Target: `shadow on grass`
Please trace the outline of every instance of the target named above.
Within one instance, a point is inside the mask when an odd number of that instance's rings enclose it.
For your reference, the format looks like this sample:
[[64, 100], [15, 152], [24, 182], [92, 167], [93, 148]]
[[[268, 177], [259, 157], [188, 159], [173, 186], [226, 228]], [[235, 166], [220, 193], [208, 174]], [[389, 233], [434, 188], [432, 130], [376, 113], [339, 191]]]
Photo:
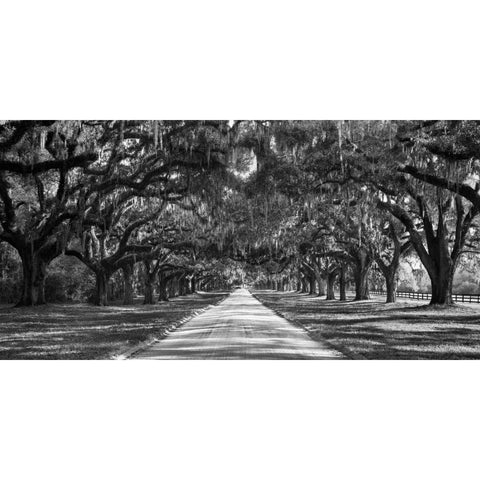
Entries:
[[267, 291], [255, 291], [256, 296], [267, 306], [275, 309], [286, 317], [304, 326], [314, 338], [321, 337], [346, 350], [371, 359], [475, 359], [480, 358], [480, 311], [466, 306], [456, 306], [449, 308], [439, 308], [402, 302], [395, 304], [386, 304], [376, 300], [356, 302], [350, 301], [328, 301], [313, 296]]
[[106, 307], [99, 307], [86, 304], [57, 304], [35, 307], [24, 307], [20, 308], [6, 307], [0, 309], [0, 359], [80, 359], [107, 358], [121, 348], [134, 345], [158, 334], [195, 311], [224, 299], [227, 293], [201, 293], [177, 298], [154, 305], [142, 305], [139, 299], [133, 306], [113, 305]]

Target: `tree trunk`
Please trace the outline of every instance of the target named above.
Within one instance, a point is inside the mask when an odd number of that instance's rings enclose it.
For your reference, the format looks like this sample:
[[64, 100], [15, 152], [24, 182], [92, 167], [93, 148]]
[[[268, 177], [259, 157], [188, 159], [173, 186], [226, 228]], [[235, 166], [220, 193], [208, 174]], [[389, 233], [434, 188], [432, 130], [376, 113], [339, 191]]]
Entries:
[[364, 300], [370, 299], [368, 285], [368, 274], [370, 269], [371, 263], [371, 259], [364, 253], [360, 252], [357, 259], [354, 271], [355, 291], [355, 301]]
[[192, 276], [190, 283], [190, 287], [191, 293], [196, 293], [197, 289], [197, 285], [195, 276]]
[[335, 298], [334, 288], [335, 280], [337, 275], [337, 271], [336, 270], [327, 274], [327, 291], [326, 300], [334, 300]]
[[312, 274], [312, 276], [310, 276], [308, 280], [309, 284], [309, 295], [315, 295], [316, 291], [315, 288], [316, 280], [315, 282], [315, 278]]
[[[174, 276], [167, 284], [167, 294], [168, 298], [174, 298], [179, 295], [178, 294], [178, 279]], [[161, 292], [161, 287], [160, 289], [160, 294]]]
[[453, 305], [452, 291], [453, 279], [458, 260], [458, 252], [454, 255], [450, 256], [448, 250], [448, 239], [443, 235], [438, 234], [435, 244], [431, 243], [430, 247], [429, 258], [421, 258], [422, 262], [425, 266], [431, 282], [432, 295], [430, 305]]
[[387, 209], [405, 225], [410, 234], [410, 240], [420, 260], [426, 269], [430, 278], [432, 290], [431, 305], [453, 305], [452, 290], [453, 279], [459, 256], [465, 244], [468, 230], [473, 219], [477, 214], [464, 216], [464, 209], [457, 195], [456, 206], [457, 215], [456, 222], [456, 231], [453, 241], [453, 247], [450, 254], [449, 245], [453, 239], [446, 225], [445, 216], [445, 206], [438, 200], [438, 216], [436, 232], [427, 211], [423, 207], [423, 203], [417, 200], [422, 211], [426, 245], [426, 249], [423, 240], [416, 230], [414, 223], [407, 213], [400, 208], [393, 210], [387, 206]]
[[434, 276], [429, 274], [431, 282], [432, 291], [432, 295], [430, 303], [432, 305], [453, 305], [452, 290], [453, 278], [454, 272], [452, 268], [444, 269], [438, 269]]
[[188, 278], [184, 278], [183, 283], [183, 287], [184, 295], [188, 295], [191, 294], [191, 286], [190, 279]]
[[452, 290], [454, 276], [458, 260], [460, 249], [450, 255], [448, 248], [448, 238], [443, 230], [437, 234], [437, 243], [435, 247], [431, 249], [431, 255], [435, 260], [434, 264], [436, 268], [427, 269], [431, 282], [432, 290], [431, 305], [453, 305]]
[[301, 292], [302, 284], [301, 280], [301, 276], [300, 272], [297, 272], [297, 273], [294, 280], [294, 284], [296, 288], [296, 292], [299, 293]]
[[21, 297], [16, 306], [32, 306], [44, 304], [46, 303], [45, 296], [45, 283], [47, 263], [41, 259], [34, 253], [27, 251], [20, 252], [22, 262], [23, 278], [22, 292]]
[[343, 265], [340, 269], [339, 285], [340, 291], [340, 301], [346, 301], [346, 285], [345, 272], [345, 268]]
[[182, 277], [179, 281], [179, 296], [183, 296], [187, 294], [187, 285], [186, 281], [184, 277]]
[[124, 296], [123, 305], [132, 305], [134, 302], [134, 296], [133, 273], [133, 264], [126, 264], [122, 269], [123, 273], [124, 285]]
[[155, 304], [154, 293], [154, 283], [155, 275], [151, 275], [147, 273], [145, 273], [144, 284], [144, 304], [148, 305]]
[[100, 306], [108, 306], [108, 285], [109, 279], [111, 274], [110, 274], [104, 270], [95, 272], [96, 282], [96, 294], [94, 300], [94, 304]]
[[320, 273], [321, 272], [316, 271], [315, 273], [315, 277], [317, 285], [317, 296], [321, 296], [325, 295], [325, 282]]
[[396, 250], [394, 253], [393, 258], [390, 264], [387, 264], [380, 256], [376, 260], [377, 264], [384, 277], [385, 281], [387, 298], [386, 299], [386, 303], [396, 303], [397, 279], [398, 271], [400, 259], [400, 251], [399, 246], [396, 246]]
[[161, 301], [168, 301], [169, 299], [167, 285], [167, 279], [161, 276], [160, 275], [159, 282], [159, 296], [158, 300]]
[[395, 303], [396, 301], [397, 283], [397, 272], [395, 271], [396, 272], [391, 272], [387, 275], [385, 275], [386, 289], [387, 290], [386, 295], [387, 293], [386, 303]]
[[355, 286], [355, 301], [364, 300], [369, 300], [368, 281], [368, 270], [360, 269], [356, 270], [354, 274]]

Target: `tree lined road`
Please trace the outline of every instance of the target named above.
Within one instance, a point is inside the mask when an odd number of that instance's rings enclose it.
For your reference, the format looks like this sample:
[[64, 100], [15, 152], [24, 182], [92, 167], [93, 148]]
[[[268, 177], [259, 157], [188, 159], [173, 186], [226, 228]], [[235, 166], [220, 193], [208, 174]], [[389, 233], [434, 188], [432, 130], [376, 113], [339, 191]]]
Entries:
[[338, 359], [344, 357], [341, 353], [320, 342], [312, 340], [306, 332], [276, 314], [257, 300], [245, 289], [238, 289], [218, 305], [209, 309], [191, 320], [169, 336], [137, 354], [134, 358], [139, 359]]

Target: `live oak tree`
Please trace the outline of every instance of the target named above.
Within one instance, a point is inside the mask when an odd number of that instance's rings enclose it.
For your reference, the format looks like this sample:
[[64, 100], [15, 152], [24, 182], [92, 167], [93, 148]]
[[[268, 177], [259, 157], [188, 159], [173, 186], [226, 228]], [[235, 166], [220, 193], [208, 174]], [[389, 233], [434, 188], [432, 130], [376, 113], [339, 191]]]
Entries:
[[[399, 169], [414, 179], [430, 185], [443, 193], [454, 213], [454, 223], [451, 227], [450, 239], [446, 228], [447, 222], [444, 215], [439, 219], [436, 236], [430, 226], [426, 229], [428, 248], [433, 251], [434, 266], [428, 261], [430, 269], [425, 265], [430, 276], [437, 278], [432, 284], [432, 291], [435, 282], [440, 299], [446, 298], [446, 303], [452, 303], [451, 294], [454, 273], [467, 242], [477, 228], [474, 224], [480, 212], [480, 185], [479, 180], [480, 142], [480, 125], [478, 121], [434, 121], [428, 122], [408, 124], [399, 130], [398, 139], [408, 152], [420, 148], [426, 155], [422, 162], [407, 161], [402, 164]], [[447, 249], [447, 241], [450, 241], [450, 253]], [[447, 290], [446, 296], [442, 290]], [[423, 252], [419, 255], [425, 256]]]
[[[153, 198], [148, 189], [153, 185], [164, 185], [175, 175], [182, 176], [183, 183], [180, 189], [187, 190], [191, 172], [224, 167], [234, 148], [234, 140], [228, 122], [155, 122], [121, 121], [61, 122], [45, 121], [41, 122], [3, 122], [0, 126], [0, 175], [1, 225], [0, 239], [9, 243], [18, 250], [24, 269], [24, 286], [20, 305], [33, 305], [43, 303], [45, 274], [50, 261], [64, 251], [67, 244], [76, 234], [83, 238], [85, 231], [99, 226], [98, 212], [102, 211], [104, 198], [113, 199], [111, 205], [134, 192], [137, 197]], [[160, 187], [156, 194], [158, 198], [171, 192]], [[104, 211], [110, 218], [116, 211]], [[124, 264], [126, 271], [130, 268], [128, 262]]]
[[[452, 303], [452, 287], [454, 274], [472, 223], [479, 211], [475, 205], [469, 205], [458, 193], [441, 185], [438, 179], [445, 179], [453, 175], [462, 177], [461, 183], [466, 179], [465, 172], [460, 169], [452, 170], [450, 151], [461, 151], [462, 158], [467, 152], [473, 159], [477, 153], [476, 146], [471, 137], [459, 134], [458, 124], [451, 125], [438, 122], [408, 122], [388, 126], [388, 131], [393, 132], [393, 141], [385, 135], [385, 130], [375, 133], [376, 145], [370, 138], [365, 147], [361, 142], [350, 142], [351, 150], [359, 155], [355, 168], [355, 176], [376, 189], [378, 193], [377, 206], [395, 216], [404, 226], [409, 235], [411, 244], [428, 272], [432, 287], [432, 304], [448, 305]], [[427, 172], [430, 180], [437, 179], [437, 186], [433, 189], [433, 183], [425, 181]]]
[[[327, 282], [327, 298], [334, 298], [333, 284], [338, 274], [341, 281], [341, 298], [345, 299], [346, 265], [351, 265], [356, 292], [355, 300], [368, 299], [368, 276], [375, 254], [381, 263], [386, 253], [379, 251], [372, 222], [378, 215], [374, 195], [366, 188], [366, 184], [352, 166], [358, 159], [357, 147], [351, 148], [357, 136], [370, 147], [371, 134], [379, 134], [385, 125], [371, 127], [367, 124], [353, 125], [349, 122], [270, 122], [267, 129], [274, 140], [260, 145], [268, 145], [257, 151], [265, 157], [260, 174], [271, 179], [282, 178], [281, 182], [276, 182], [286, 194], [298, 201], [299, 223], [296, 227], [297, 234], [303, 231], [304, 239], [300, 253], [299, 272], [304, 290], [308, 284], [308, 290], [313, 294], [316, 282], [320, 288], [322, 276]], [[391, 279], [398, 266], [395, 255], [391, 264], [382, 263], [383, 271], [387, 274], [389, 286], [393, 288]], [[392, 129], [388, 125], [388, 134], [391, 141]], [[265, 135], [266, 125], [260, 132]]]
[[3, 122], [0, 126], [0, 219], [1, 226], [0, 240], [8, 243], [17, 250], [22, 261], [23, 279], [22, 293], [17, 305], [35, 305], [45, 303], [45, 282], [46, 270], [50, 262], [62, 252], [70, 235], [70, 220], [78, 216], [78, 207], [76, 203], [79, 182], [94, 166], [98, 158], [98, 153], [95, 149], [95, 133], [79, 122], [21, 121], [17, 122]]
[[131, 303], [133, 299], [131, 284], [134, 265], [146, 254], [151, 254], [155, 246], [142, 240], [140, 232], [135, 233], [160, 214], [162, 205], [144, 212], [139, 212], [137, 208], [132, 213], [137, 201], [124, 202], [121, 208], [117, 207], [112, 218], [108, 214], [110, 204], [106, 204], [94, 216], [90, 211], [90, 216], [86, 218], [81, 242], [77, 241], [78, 246], [67, 249], [65, 253], [76, 257], [92, 270], [95, 275], [96, 283], [96, 295], [94, 300], [97, 305], [104, 305], [108, 304], [107, 291], [109, 279], [117, 270], [122, 269], [124, 274], [124, 282], [126, 286], [126, 294], [125, 303]]
[[[223, 124], [213, 122], [207, 125], [202, 122], [162, 122], [161, 129], [157, 123], [152, 124], [124, 122], [109, 141], [105, 173], [88, 184], [82, 192], [83, 216], [79, 221], [81, 232], [81, 249], [75, 248], [68, 249], [66, 253], [77, 257], [95, 272], [97, 292], [95, 302], [100, 305], [108, 304], [107, 287], [109, 279], [115, 271], [122, 268], [125, 278], [125, 285], [129, 285], [133, 267], [138, 261], [155, 259], [156, 253], [166, 247], [163, 235], [166, 230], [161, 225], [162, 211], [194, 194], [196, 177], [203, 177], [215, 169], [218, 163], [222, 169], [229, 152], [229, 143], [223, 143]], [[119, 149], [121, 153], [121, 162], [113, 164], [111, 158]], [[128, 302], [132, 301], [131, 288], [129, 290]]]
[[375, 261], [385, 280], [386, 292], [386, 303], [394, 303], [396, 300], [398, 273], [402, 257], [408, 253], [411, 248], [411, 244], [405, 234], [405, 230], [393, 216], [389, 215], [380, 215], [377, 222], [378, 232], [377, 238], [374, 245], [373, 254]]
[[454, 274], [464, 252], [478, 252], [480, 197], [480, 127], [477, 121], [254, 121], [60, 121], [0, 122], [0, 241], [9, 243], [17, 251], [22, 262], [23, 284], [19, 305], [33, 305], [45, 302], [44, 284], [50, 261], [67, 252], [89, 266], [96, 278], [96, 303], [106, 304], [109, 278], [122, 271], [125, 303], [133, 302], [135, 281], [145, 293], [145, 303], [179, 294], [193, 292], [198, 288], [228, 287], [233, 281], [249, 279], [276, 289], [297, 289], [334, 298], [337, 283], [344, 301], [347, 281], [354, 280], [357, 300], [368, 299], [368, 280], [374, 261], [385, 278], [387, 301], [395, 301], [396, 276], [402, 256], [409, 248], [418, 255], [431, 280], [433, 304], [451, 304]]

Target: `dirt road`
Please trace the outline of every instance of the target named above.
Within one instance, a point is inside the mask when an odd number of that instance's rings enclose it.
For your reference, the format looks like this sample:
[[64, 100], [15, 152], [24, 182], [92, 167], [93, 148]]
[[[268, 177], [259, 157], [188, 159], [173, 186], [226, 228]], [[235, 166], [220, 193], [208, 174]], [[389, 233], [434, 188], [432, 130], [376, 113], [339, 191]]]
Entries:
[[325, 345], [310, 338], [305, 331], [295, 326], [260, 303], [245, 289], [238, 289], [218, 305], [195, 317], [166, 338], [137, 353], [133, 359], [338, 359], [344, 357], [341, 353]]

